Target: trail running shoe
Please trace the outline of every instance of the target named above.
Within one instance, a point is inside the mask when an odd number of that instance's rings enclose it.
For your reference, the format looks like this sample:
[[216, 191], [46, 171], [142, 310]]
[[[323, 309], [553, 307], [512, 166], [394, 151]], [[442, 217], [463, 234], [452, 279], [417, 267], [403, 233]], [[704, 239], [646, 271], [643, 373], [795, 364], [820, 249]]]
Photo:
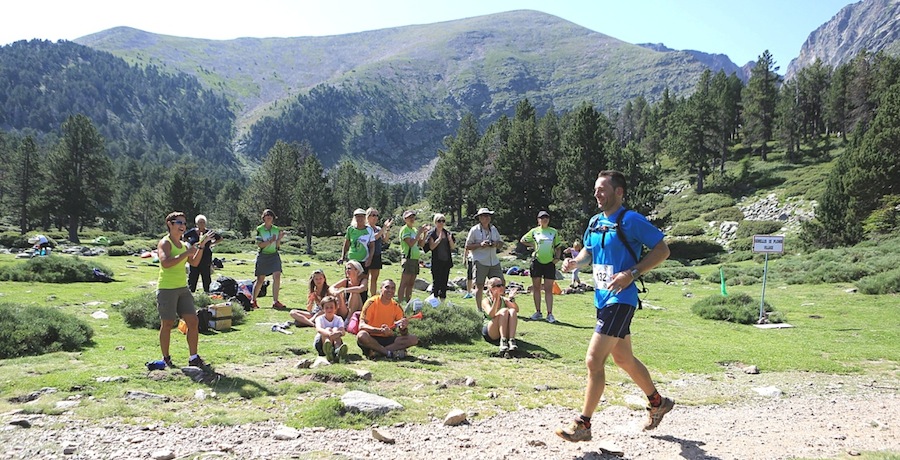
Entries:
[[675, 403], [672, 399], [664, 397], [659, 407], [655, 407], [651, 406], [647, 407], [648, 413], [648, 420], [644, 427], [644, 430], [651, 430], [657, 427], [665, 414], [672, 410]]
[[471, 292], [466, 292], [466, 293], [463, 297], [463, 299], [468, 299], [473, 298], [473, 296]]
[[189, 366], [192, 366], [204, 369], [208, 366], [200, 356], [197, 356], [199, 357], [190, 360], [189, 362]]
[[278, 310], [286, 310], [287, 308], [284, 304], [279, 301], [273, 303], [272, 308]]
[[335, 355], [334, 352], [335, 351], [333, 343], [329, 340], [325, 340], [323, 344], [323, 348], [326, 359], [330, 362], [334, 362]]
[[171, 368], [175, 368], [175, 366], [172, 361], [170, 356], [167, 356], [163, 357], [163, 361], [164, 361], [167, 367]]
[[393, 351], [393, 359], [402, 359], [406, 358], [407, 354], [406, 350], [404, 349], [401, 349]]
[[567, 426], [556, 429], [555, 433], [562, 438], [568, 441], [573, 442], [590, 441], [592, 438], [591, 429], [585, 425], [581, 419], [570, 422]]
[[336, 363], [348, 363], [348, 348], [346, 344], [341, 344], [335, 352], [336, 356]]
[[556, 320], [552, 313], [548, 313], [547, 317], [546, 318], [546, 322], [551, 323], [551, 324], [556, 322]]
[[536, 312], [529, 318], [532, 320], [539, 320], [543, 319], [543, 316], [541, 312]]

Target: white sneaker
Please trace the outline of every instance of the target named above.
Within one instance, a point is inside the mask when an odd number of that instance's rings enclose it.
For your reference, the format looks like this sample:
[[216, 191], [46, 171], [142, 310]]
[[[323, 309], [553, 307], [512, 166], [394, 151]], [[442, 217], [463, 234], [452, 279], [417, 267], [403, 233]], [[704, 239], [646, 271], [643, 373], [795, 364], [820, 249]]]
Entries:
[[552, 313], [548, 313], [547, 317], [546, 318], [546, 322], [551, 323], [551, 324], [556, 322], [556, 320]]
[[509, 347], [508, 342], [506, 338], [501, 338], [499, 344], [499, 353], [504, 353], [508, 351]]
[[529, 318], [532, 320], [539, 320], [543, 319], [543, 316], [541, 312], [536, 312]]
[[517, 350], [517, 344], [514, 338], [510, 338], [508, 341], [508, 348], [510, 352], [513, 352]]

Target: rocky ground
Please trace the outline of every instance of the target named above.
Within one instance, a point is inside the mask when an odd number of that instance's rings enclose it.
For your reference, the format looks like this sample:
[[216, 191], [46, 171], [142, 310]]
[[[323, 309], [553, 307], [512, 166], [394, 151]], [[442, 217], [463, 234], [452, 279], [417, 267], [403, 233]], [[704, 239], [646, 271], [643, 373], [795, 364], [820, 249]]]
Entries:
[[[457, 426], [446, 426], [443, 419], [424, 424], [405, 424], [378, 428], [377, 437], [372, 430], [328, 430], [321, 428], [290, 429], [273, 422], [237, 426], [187, 428], [155, 424], [125, 425], [109, 419], [99, 423], [75, 418], [71, 415], [3, 414], [0, 432], [0, 459], [58, 459], [181, 458], [270, 459], [309, 458], [436, 459], [618, 459], [601, 448], [612, 442], [629, 459], [767, 459], [848, 457], [871, 451], [887, 451], [900, 456], [900, 382], [892, 372], [882, 378], [801, 374], [746, 375], [737, 371], [725, 373], [724, 377], [690, 376], [665, 383], [665, 393], [683, 401], [724, 401], [716, 404], [678, 404], [654, 432], [641, 431], [645, 411], [603, 402], [594, 417], [594, 441], [572, 444], [555, 437], [553, 430], [577, 414], [573, 409], [554, 406], [503, 413], [489, 417], [469, 413], [467, 421]], [[388, 437], [393, 443], [375, 439]]]

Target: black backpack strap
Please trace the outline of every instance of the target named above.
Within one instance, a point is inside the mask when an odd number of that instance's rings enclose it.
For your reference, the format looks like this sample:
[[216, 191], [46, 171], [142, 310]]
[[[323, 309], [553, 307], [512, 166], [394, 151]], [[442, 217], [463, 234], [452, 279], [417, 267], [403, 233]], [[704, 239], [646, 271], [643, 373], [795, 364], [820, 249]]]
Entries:
[[[628, 243], [623, 226], [624, 215], [632, 209], [627, 208], [623, 208], [623, 211], [618, 214], [616, 221], [616, 232], [617, 236], [632, 257], [636, 265], [640, 259], [633, 249]], [[648, 292], [645, 286], [643, 279], [639, 277], [641, 287], [638, 292], [646, 294]], [[639, 297], [638, 302], [638, 309], [642, 309], [642, 303]]]

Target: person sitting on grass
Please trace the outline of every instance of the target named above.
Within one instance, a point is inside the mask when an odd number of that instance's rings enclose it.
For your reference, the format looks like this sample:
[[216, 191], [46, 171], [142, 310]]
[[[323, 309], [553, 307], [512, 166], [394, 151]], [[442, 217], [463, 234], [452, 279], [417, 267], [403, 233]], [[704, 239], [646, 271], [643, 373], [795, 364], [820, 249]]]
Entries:
[[314, 346], [320, 356], [324, 356], [330, 362], [347, 362], [347, 346], [343, 343], [342, 338], [346, 333], [344, 322], [342, 318], [336, 314], [337, 302], [335, 298], [331, 296], [327, 296], [322, 299], [321, 306], [324, 313], [315, 318], [315, 326], [317, 333], [314, 340]]
[[[365, 355], [371, 359], [379, 355], [394, 359], [401, 359], [407, 356], [406, 349], [417, 344], [419, 339], [414, 335], [409, 334], [407, 329], [408, 323], [400, 306], [393, 298], [396, 288], [394, 281], [389, 279], [382, 283], [380, 295], [369, 299], [363, 307], [359, 320], [359, 330], [357, 334], [357, 343]], [[396, 327], [397, 336], [393, 331]]]
[[330, 295], [336, 297], [338, 302], [338, 308], [337, 313], [346, 320], [355, 312], [359, 310], [363, 304], [362, 295], [367, 293], [368, 286], [366, 277], [361, 263], [354, 260], [350, 260], [345, 263], [345, 277], [330, 287], [329, 290]]
[[306, 310], [298, 309], [291, 310], [289, 314], [297, 327], [315, 327], [314, 319], [322, 313], [322, 302], [324, 298], [329, 295], [329, 286], [325, 274], [322, 270], [318, 269], [310, 273], [309, 282], [309, 289]]
[[509, 296], [505, 297], [505, 284], [499, 277], [494, 277], [487, 280], [485, 288], [489, 295], [483, 299], [481, 308], [486, 317], [485, 323], [482, 329], [482, 334], [486, 340], [492, 343], [499, 343], [499, 354], [517, 351], [517, 346], [515, 338], [518, 320], [517, 314], [519, 309], [514, 297], [517, 289], [513, 288]]

